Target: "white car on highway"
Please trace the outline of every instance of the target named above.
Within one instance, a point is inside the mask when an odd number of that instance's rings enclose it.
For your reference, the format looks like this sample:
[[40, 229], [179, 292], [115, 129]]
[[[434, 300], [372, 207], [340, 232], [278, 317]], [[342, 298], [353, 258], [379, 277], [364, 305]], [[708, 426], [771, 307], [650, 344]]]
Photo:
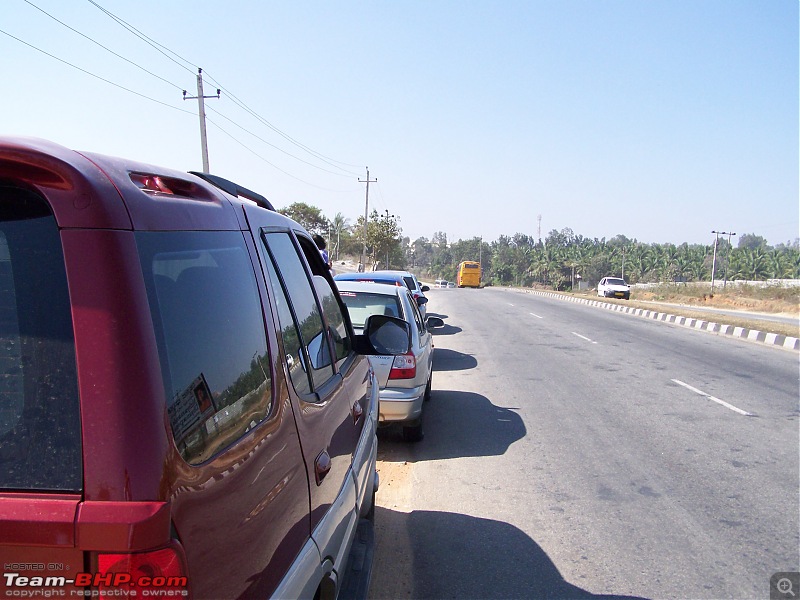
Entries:
[[597, 289], [597, 296], [630, 299], [630, 286], [623, 279], [615, 277], [604, 277], [599, 283]]

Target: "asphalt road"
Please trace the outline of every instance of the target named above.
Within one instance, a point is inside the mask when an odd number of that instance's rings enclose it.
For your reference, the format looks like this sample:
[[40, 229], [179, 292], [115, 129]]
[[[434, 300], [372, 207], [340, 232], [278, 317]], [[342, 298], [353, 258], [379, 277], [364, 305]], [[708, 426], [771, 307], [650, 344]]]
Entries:
[[377, 546], [370, 598], [769, 598], [769, 578], [777, 571], [797, 571], [800, 564], [800, 436], [798, 426], [798, 354], [553, 299], [498, 290], [435, 289], [429, 292], [429, 314], [440, 314], [448, 324], [435, 335], [433, 398], [426, 406], [425, 439], [416, 445], [405, 444], [396, 430], [381, 432], [379, 446], [381, 485], [377, 500]]

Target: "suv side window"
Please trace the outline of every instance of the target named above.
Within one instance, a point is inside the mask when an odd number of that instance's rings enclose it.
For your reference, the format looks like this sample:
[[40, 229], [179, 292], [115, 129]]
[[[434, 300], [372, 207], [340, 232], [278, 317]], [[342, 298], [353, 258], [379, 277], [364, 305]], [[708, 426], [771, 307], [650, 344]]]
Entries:
[[262, 235], [270, 256], [267, 266], [272, 288], [278, 304], [280, 325], [284, 335], [284, 349], [293, 385], [299, 394], [309, 393], [309, 379], [311, 392], [321, 387], [334, 375], [330, 341], [326, 333], [321, 313], [305, 268], [291, 236], [288, 232], [269, 232]]
[[0, 188], [0, 489], [79, 492], [83, 487], [81, 425], [73, 325], [64, 259], [58, 227], [47, 203], [32, 192], [3, 184]]
[[140, 232], [136, 234], [157, 339], [167, 401], [167, 407], [174, 440], [184, 459], [191, 464], [200, 464], [232, 444], [258, 423], [269, 416], [272, 405], [272, 389], [269, 357], [260, 297], [250, 257], [241, 232]]

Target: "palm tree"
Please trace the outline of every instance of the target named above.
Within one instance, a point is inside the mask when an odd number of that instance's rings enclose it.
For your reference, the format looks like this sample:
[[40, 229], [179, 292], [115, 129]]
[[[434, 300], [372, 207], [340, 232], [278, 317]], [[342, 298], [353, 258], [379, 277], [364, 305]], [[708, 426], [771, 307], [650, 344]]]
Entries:
[[336, 237], [336, 243], [334, 248], [336, 261], [339, 257], [340, 237], [341, 232], [349, 228], [351, 221], [338, 211], [331, 223], [332, 230]]

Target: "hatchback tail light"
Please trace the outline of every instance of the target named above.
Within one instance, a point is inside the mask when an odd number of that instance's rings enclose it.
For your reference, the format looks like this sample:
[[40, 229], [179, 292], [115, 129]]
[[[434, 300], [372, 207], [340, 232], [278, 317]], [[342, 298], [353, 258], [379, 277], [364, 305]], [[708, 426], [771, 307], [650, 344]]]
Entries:
[[403, 379], [413, 379], [416, 375], [416, 359], [412, 352], [407, 353], [407, 354], [395, 356], [393, 362], [389, 377], [390, 380]]
[[146, 595], [163, 595], [189, 597], [188, 574], [185, 555], [181, 545], [176, 542], [166, 547], [152, 551], [136, 553], [97, 553], [97, 571], [92, 577], [91, 585], [99, 590], [99, 598], [111, 598], [118, 596], [118, 588], [135, 591], [129, 595], [141, 596]]

